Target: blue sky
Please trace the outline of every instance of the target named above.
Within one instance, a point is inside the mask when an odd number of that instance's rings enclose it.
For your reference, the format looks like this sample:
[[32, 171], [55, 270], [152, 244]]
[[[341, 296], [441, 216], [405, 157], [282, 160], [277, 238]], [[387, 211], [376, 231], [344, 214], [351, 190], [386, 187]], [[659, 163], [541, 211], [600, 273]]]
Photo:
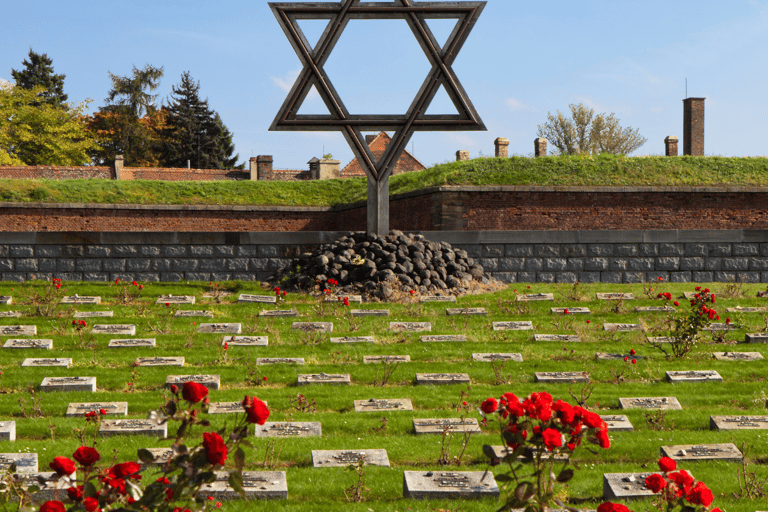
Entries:
[[[489, 130], [485, 132], [416, 133], [408, 147], [426, 165], [453, 160], [458, 149], [470, 150], [472, 156], [493, 154], [493, 140], [499, 136], [510, 138], [510, 153], [530, 155], [538, 125], [544, 123], [548, 112], [567, 111], [570, 103], [584, 103], [599, 112], [615, 113], [622, 125], [637, 128], [648, 141], [634, 155], [663, 154], [666, 135], [682, 136], [682, 105], [687, 77], [690, 97], [706, 97], [706, 155], [758, 156], [767, 155], [768, 0], [611, 0], [529, 2], [490, 0], [453, 67]], [[90, 111], [102, 106], [110, 86], [108, 72], [127, 76], [133, 66], [164, 66], [165, 74], [157, 93], [165, 100], [185, 70], [200, 83], [201, 92], [231, 131], [241, 161], [262, 154], [274, 155], [274, 167], [303, 169], [310, 158], [330, 152], [345, 165], [353, 156], [341, 134], [330, 132], [268, 132], [269, 127], [302, 66], [264, 0], [115, 2], [73, 0], [28, 2], [1, 0], [3, 19], [0, 40], [0, 79], [11, 80], [11, 69], [20, 69], [30, 49], [52, 56], [56, 73], [66, 73], [65, 90], [72, 102], [92, 99]], [[325, 68], [350, 112], [377, 114], [404, 113], [429, 70], [426, 59], [402, 20], [378, 21], [351, 21]], [[302, 113], [322, 112], [320, 98], [309, 96]], [[436, 98], [430, 113], [451, 113], [449, 100]], [[303, 24], [310, 40], [320, 34], [320, 22]], [[446, 23], [432, 24], [434, 33], [447, 35]]]

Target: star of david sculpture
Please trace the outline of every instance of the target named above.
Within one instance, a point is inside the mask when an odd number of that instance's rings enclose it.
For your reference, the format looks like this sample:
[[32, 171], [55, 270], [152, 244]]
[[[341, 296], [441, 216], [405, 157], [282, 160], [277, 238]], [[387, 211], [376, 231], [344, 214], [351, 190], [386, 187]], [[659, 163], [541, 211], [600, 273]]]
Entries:
[[[415, 2], [411, 0], [396, 0], [389, 2], [361, 2], [357, 0], [344, 0], [338, 3], [268, 3], [304, 67], [271, 126], [269, 131], [341, 131], [366, 174], [368, 186], [367, 203], [367, 233], [385, 236], [389, 230], [389, 178], [414, 131], [474, 131], [486, 128], [451, 67], [484, 7], [486, 1], [446, 2]], [[428, 58], [431, 69], [405, 115], [350, 115], [323, 68], [347, 24], [351, 19], [405, 20]], [[366, 143], [361, 132], [394, 131], [394, 137], [378, 160]], [[458, 113], [451, 115], [426, 115], [427, 109], [442, 85]], [[329, 19], [328, 25], [313, 49], [298, 24], [298, 20]], [[443, 46], [439, 44], [426, 23], [427, 19], [457, 19], [457, 24]], [[299, 111], [313, 85], [329, 111], [328, 115], [299, 115]]]

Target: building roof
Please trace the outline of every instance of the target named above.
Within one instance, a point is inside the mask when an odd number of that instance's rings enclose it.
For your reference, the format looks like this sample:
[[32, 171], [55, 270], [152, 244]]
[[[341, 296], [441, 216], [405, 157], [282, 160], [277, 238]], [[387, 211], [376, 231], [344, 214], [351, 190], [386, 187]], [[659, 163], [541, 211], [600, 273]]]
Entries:
[[[419, 171], [427, 168], [423, 164], [406, 150], [401, 155], [392, 174], [398, 174], [406, 172]], [[382, 131], [367, 142], [374, 156], [378, 159], [382, 156], [392, 138], [387, 133]], [[356, 158], [340, 171], [340, 177], [343, 178], [365, 176], [365, 172]]]

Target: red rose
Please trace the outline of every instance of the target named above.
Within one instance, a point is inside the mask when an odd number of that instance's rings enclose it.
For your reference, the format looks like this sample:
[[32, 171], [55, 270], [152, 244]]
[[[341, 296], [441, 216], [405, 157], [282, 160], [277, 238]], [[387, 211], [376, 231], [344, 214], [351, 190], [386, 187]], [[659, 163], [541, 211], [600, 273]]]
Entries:
[[223, 440], [219, 434], [214, 432], [209, 433], [203, 433], [203, 446], [206, 452], [206, 457], [209, 463], [213, 465], [223, 465], [227, 458], [227, 448]]
[[95, 448], [84, 446], [82, 446], [76, 450], [73, 455], [74, 459], [79, 463], [84, 466], [89, 466], [100, 460], [100, 455]]
[[242, 403], [243, 406], [247, 415], [247, 422], [256, 424], [263, 425], [269, 417], [270, 412], [265, 403], [255, 396], [251, 398], [246, 395]]
[[625, 505], [608, 502], [598, 505], [597, 512], [632, 512]]
[[491, 397], [481, 403], [480, 409], [485, 413], [490, 414], [495, 412], [498, 408], [498, 403], [496, 399]]
[[67, 489], [67, 494], [70, 500], [78, 502], [82, 500], [83, 494], [82, 496], [83, 485], [73, 486]]
[[679, 472], [670, 473], [668, 476], [672, 481], [676, 483], [680, 491], [677, 496], [682, 496], [683, 494], [687, 494], [690, 488], [693, 483], [693, 478], [688, 472], [684, 471], [677, 471]]
[[201, 384], [194, 382], [186, 382], [183, 384], [182, 395], [183, 399], [191, 403], [197, 403], [207, 396], [209, 392], [208, 388]]
[[633, 349], [630, 350], [630, 355], [632, 356], [636, 355], [636, 351]]
[[552, 407], [552, 409], [560, 420], [563, 425], [570, 425], [574, 420], [576, 412], [570, 404], [559, 399]]
[[686, 498], [688, 502], [699, 505], [709, 506], [713, 500], [713, 495], [712, 493], [703, 482], [697, 482], [689, 491]]
[[600, 448], [606, 449], [610, 448], [610, 439], [608, 435], [608, 430], [606, 428], [598, 431], [596, 435]]
[[670, 472], [676, 470], [676, 462], [672, 459], [668, 457], [662, 457], [658, 462], [659, 467], [662, 472]]
[[113, 474], [115, 478], [122, 479], [129, 477], [137, 480], [141, 480], [141, 475], [137, 473], [141, 470], [141, 465], [135, 462], [130, 461], [116, 465], [109, 469]]
[[59, 476], [70, 475], [76, 470], [74, 461], [66, 457], [56, 456], [53, 461], [49, 463], [49, 467], [59, 475]]
[[93, 497], [87, 497], [83, 502], [84, 507], [87, 512], [96, 512], [99, 508], [99, 500]]
[[65, 512], [64, 504], [61, 501], [55, 500], [53, 501], [47, 501], [39, 508], [39, 512]]
[[666, 486], [666, 481], [663, 476], [657, 473], [655, 473], [645, 478], [645, 486], [654, 493], [660, 493], [662, 489]]
[[557, 429], [549, 428], [544, 430], [542, 434], [542, 438], [545, 445], [549, 451], [553, 451], [555, 447], [556, 448], [562, 446], [562, 437], [561, 433]]

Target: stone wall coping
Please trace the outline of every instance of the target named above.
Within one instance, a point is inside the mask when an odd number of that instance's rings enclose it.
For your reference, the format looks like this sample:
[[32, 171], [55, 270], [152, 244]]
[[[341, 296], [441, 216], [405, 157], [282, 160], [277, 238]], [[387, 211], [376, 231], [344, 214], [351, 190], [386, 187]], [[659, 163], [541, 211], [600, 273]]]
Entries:
[[335, 207], [325, 206], [284, 206], [262, 205], [171, 205], [137, 204], [89, 203], [52, 203], [12, 202], [0, 202], [0, 208], [78, 209], [139, 210], [186, 211], [262, 211], [289, 212], [297, 211], [312, 212], [324, 212], [333, 211]]
[[[453, 245], [494, 244], [595, 244], [618, 243], [622, 244], [683, 243], [765, 243], [768, 239], [768, 230], [626, 230], [622, 231], [604, 230], [588, 231], [438, 231], [416, 232], [433, 241], [445, 241]], [[128, 245], [132, 244], [155, 245], [209, 244], [216, 245], [254, 245], [263, 244], [286, 245], [312, 245], [330, 243], [350, 232], [346, 231], [325, 231], [321, 232], [304, 231], [300, 232], [238, 232], [232, 233], [210, 232], [0, 232], [0, 244], [46, 245], [63, 244], [70, 245], [85, 244]]]

